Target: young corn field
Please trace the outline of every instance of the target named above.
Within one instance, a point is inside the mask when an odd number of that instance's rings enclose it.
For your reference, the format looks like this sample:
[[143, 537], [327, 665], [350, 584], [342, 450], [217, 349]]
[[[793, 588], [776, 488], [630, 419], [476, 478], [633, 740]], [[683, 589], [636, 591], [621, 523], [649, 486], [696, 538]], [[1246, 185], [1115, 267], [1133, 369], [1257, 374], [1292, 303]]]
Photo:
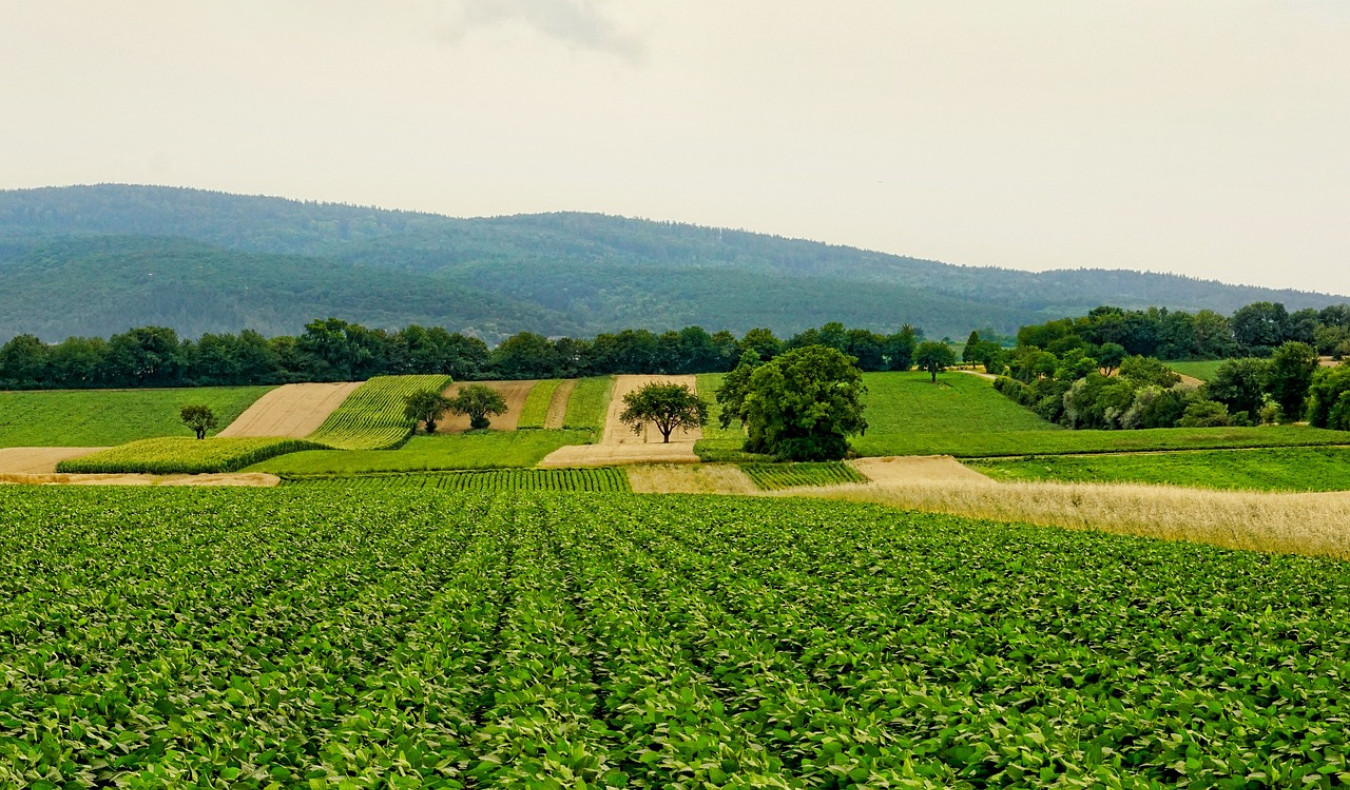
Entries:
[[585, 469], [524, 469], [354, 476], [350, 477], [293, 477], [286, 480], [286, 485], [342, 490], [382, 491], [401, 490], [426, 490], [492, 492], [527, 491], [591, 492], [626, 492], [631, 490], [626, 471], [614, 468], [589, 468]]
[[852, 483], [867, 483], [869, 478], [845, 462], [798, 462], [794, 463], [766, 463], [742, 464], [741, 468], [760, 490], [778, 490], [797, 487], [828, 486]]
[[450, 383], [449, 376], [433, 375], [407, 375], [403, 376], [383, 376], [371, 378], [354, 391], [307, 439], [333, 448], [347, 450], [381, 450], [399, 446], [413, 434], [416, 424], [404, 416], [405, 397], [420, 390], [443, 391]]
[[267, 491], [0, 488], [0, 787], [606, 787], [647, 788], [1332, 787], [1345, 773], [1350, 569], [1342, 562], [1242, 552], [1103, 534], [1008, 525], [835, 502], [617, 494], [471, 493], [296, 486]]
[[81, 457], [60, 462], [56, 471], [63, 473], [112, 473], [191, 474], [233, 472], [279, 455], [325, 447], [312, 441], [282, 438], [213, 438], [199, 440], [189, 437], [164, 437], [133, 442]]

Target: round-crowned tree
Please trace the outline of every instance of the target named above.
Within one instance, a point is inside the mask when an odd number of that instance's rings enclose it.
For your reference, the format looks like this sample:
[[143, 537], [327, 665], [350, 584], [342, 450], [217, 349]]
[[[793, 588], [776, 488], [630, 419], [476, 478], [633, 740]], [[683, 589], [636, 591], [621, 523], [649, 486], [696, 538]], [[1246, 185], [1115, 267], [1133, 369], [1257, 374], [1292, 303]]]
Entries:
[[661, 434], [664, 443], [669, 443], [672, 431], [704, 426], [708, 420], [709, 408], [707, 403], [687, 386], [669, 382], [652, 382], [624, 396], [625, 408], [619, 417], [620, 421], [630, 426], [635, 433], [641, 433], [647, 421], [653, 423]]
[[749, 434], [746, 449], [755, 452], [766, 452], [787, 460], [838, 460], [848, 452], [847, 436], [864, 432], [867, 426], [862, 398], [866, 391], [861, 375], [852, 358], [833, 348], [811, 345], [789, 351], [756, 368], [750, 376], [740, 408], [740, 417]]
[[471, 429], [478, 430], [487, 429], [490, 424], [490, 417], [505, 414], [508, 408], [506, 401], [499, 392], [483, 384], [471, 384], [462, 388], [457, 395], [447, 402], [448, 411], [469, 416]]

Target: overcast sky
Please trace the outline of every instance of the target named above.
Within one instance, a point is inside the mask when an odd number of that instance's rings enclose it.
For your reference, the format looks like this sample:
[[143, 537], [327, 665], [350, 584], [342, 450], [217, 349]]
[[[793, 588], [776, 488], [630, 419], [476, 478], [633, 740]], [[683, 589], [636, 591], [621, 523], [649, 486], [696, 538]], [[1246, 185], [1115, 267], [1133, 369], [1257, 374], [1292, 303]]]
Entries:
[[0, 38], [0, 188], [107, 182], [164, 184], [475, 216], [573, 209], [740, 228], [960, 263], [1030, 269], [1097, 267], [1167, 271], [1230, 281], [1350, 294], [1350, 3], [1345, 0], [931, 0], [390, 0], [132, 0], [126, 1], [4, 0]]

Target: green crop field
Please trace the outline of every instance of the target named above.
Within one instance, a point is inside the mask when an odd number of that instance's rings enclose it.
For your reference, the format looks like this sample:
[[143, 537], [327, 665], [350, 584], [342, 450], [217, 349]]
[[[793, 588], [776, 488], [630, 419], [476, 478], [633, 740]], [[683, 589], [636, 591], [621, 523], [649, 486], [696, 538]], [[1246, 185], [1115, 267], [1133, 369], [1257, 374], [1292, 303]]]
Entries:
[[1350, 449], [1333, 447], [1303, 447], [1166, 453], [1071, 456], [1044, 456], [971, 462], [972, 467], [997, 480], [1048, 480], [1072, 482], [1137, 482], [1236, 490], [1282, 491], [1350, 491]]
[[376, 474], [353, 477], [299, 477], [286, 479], [286, 486], [320, 487], [344, 491], [353, 490], [378, 491], [393, 489], [490, 492], [529, 491], [596, 492], [609, 493], [631, 491], [625, 470], [613, 468], [589, 468], [585, 469], [518, 469], [438, 473]]
[[800, 463], [756, 463], [742, 464], [741, 469], [760, 490], [779, 490], [787, 488], [806, 486], [825, 486], [852, 483], [867, 483], [868, 478], [849, 464], [842, 462], [804, 462]]
[[540, 429], [544, 428], [550, 404], [555, 393], [562, 380], [557, 378], [538, 381], [530, 390], [523, 405], [518, 424], [518, 429]]
[[427, 436], [418, 434], [397, 450], [319, 450], [294, 453], [253, 465], [247, 470], [286, 474], [323, 474], [346, 475], [379, 472], [395, 472], [527, 467], [533, 466], [558, 447], [591, 442], [593, 435], [589, 430], [534, 430], [530, 431], [508, 431]]
[[56, 470], [62, 473], [112, 473], [191, 474], [233, 472], [255, 463], [296, 451], [309, 450], [322, 446], [307, 440], [280, 438], [209, 438], [201, 441], [191, 437], [166, 437], [137, 441], [59, 463]]
[[307, 438], [320, 444], [344, 450], [381, 450], [397, 447], [407, 440], [415, 428], [415, 423], [404, 417], [405, 397], [419, 390], [442, 391], [450, 384], [450, 377], [441, 375], [376, 376], [362, 384]]
[[745, 434], [744, 429], [738, 420], [733, 420], [730, 426], [726, 429], [721, 428], [719, 420], [722, 411], [716, 400], [715, 393], [721, 386], [725, 374], [716, 373], [697, 375], [697, 391], [700, 396], [707, 400], [710, 405], [708, 424], [703, 428], [703, 439], [712, 441], [733, 440], [739, 443], [744, 441]]
[[588, 429], [594, 431], [596, 438], [602, 433], [613, 387], [614, 380], [612, 376], [579, 379], [569, 401], [564, 422], [565, 428]]
[[192, 432], [179, 419], [180, 409], [186, 405], [206, 405], [212, 408], [224, 428], [272, 387], [263, 386], [125, 390], [81, 390], [0, 392], [0, 447], [45, 446], [104, 446], [160, 436], [191, 436]]
[[1334, 787], [1346, 768], [1349, 650], [1350, 564], [1091, 533], [1024, 527], [823, 501], [615, 494], [485, 494], [295, 486], [269, 490], [0, 487], [0, 665], [0, 787], [562, 787], [689, 788]]
[[865, 373], [863, 379], [868, 391], [866, 399], [867, 437], [901, 436], [918, 433], [996, 433], [1065, 430], [1048, 422], [994, 390], [991, 381], [974, 375], [950, 372], [939, 375], [937, 383], [931, 383], [929, 374], [918, 372]]

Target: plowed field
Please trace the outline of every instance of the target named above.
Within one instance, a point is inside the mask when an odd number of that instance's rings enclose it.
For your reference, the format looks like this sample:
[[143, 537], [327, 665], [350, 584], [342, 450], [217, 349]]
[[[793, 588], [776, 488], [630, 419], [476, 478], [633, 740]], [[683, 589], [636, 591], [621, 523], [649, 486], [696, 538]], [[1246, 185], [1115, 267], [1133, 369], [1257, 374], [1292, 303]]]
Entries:
[[283, 385], [265, 394], [218, 435], [225, 438], [266, 437], [303, 438], [318, 428], [329, 415], [359, 386], [361, 382], [340, 382], [336, 383], [311, 383]]

